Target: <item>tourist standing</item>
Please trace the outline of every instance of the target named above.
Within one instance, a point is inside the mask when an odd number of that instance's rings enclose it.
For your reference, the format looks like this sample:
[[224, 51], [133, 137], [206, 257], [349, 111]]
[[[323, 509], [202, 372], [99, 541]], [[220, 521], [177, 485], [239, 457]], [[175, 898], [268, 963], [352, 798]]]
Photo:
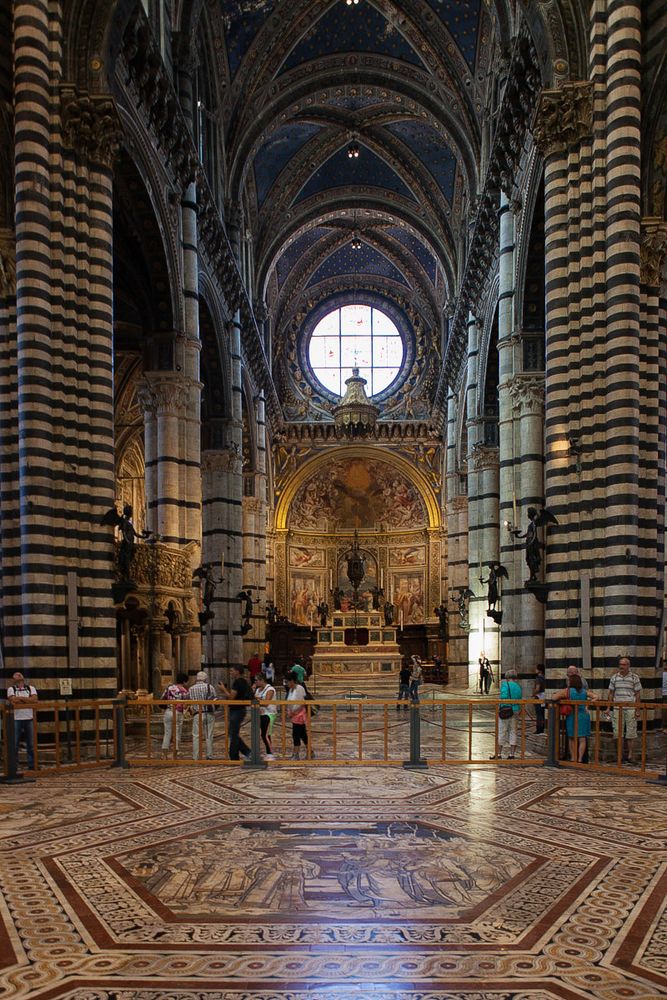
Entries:
[[544, 734], [545, 730], [545, 706], [544, 702], [545, 686], [545, 678], [544, 667], [542, 664], [538, 664], [535, 669], [536, 674], [533, 687], [532, 697], [538, 701], [535, 707], [536, 725], [535, 734]]
[[255, 679], [261, 670], [262, 663], [257, 652], [254, 652], [248, 661], [247, 668], [248, 669], [249, 681], [251, 685], [253, 684]]
[[[587, 749], [587, 741], [591, 731], [591, 719], [587, 708], [578, 706], [570, 706], [571, 710], [566, 717], [566, 726], [569, 748], [569, 760], [584, 763]], [[588, 692], [584, 685], [583, 680], [578, 673], [570, 675], [567, 687], [554, 693], [553, 700], [567, 700], [577, 702], [586, 702], [588, 698]]]
[[608, 692], [609, 700], [613, 703], [611, 707], [613, 732], [616, 740], [618, 740], [619, 726], [623, 742], [622, 749], [622, 763], [632, 763], [632, 753], [635, 740], [637, 736], [637, 721], [640, 716], [641, 695], [642, 687], [640, 679], [637, 674], [630, 670], [630, 661], [628, 657], [621, 656], [618, 663], [618, 671], [610, 678]]
[[[250, 758], [250, 749], [240, 735], [240, 729], [246, 714], [246, 705], [233, 706], [229, 707], [229, 759], [234, 760], [239, 760], [241, 755], [244, 759]], [[225, 698], [233, 702], [253, 701], [253, 691], [245, 677], [244, 667], [232, 667], [232, 680], [231, 689], [227, 688], [222, 682], [218, 685], [221, 692]]]
[[[404, 661], [399, 673], [399, 687], [398, 700], [399, 702], [405, 700], [406, 704], [403, 706], [404, 710], [408, 709], [407, 703], [410, 697], [410, 687], [411, 669]], [[398, 703], [395, 710], [400, 711], [401, 706]]]
[[261, 668], [261, 672], [268, 682], [269, 684], [273, 685], [275, 680], [275, 668], [269, 653], [266, 653], [263, 660]]
[[[214, 707], [210, 705], [192, 705], [193, 715], [192, 740], [193, 744], [193, 759], [199, 759], [200, 753], [200, 726], [206, 759], [213, 759], [214, 717]], [[196, 675], [195, 683], [188, 692], [188, 699], [192, 701], [208, 701], [216, 699], [216, 691], [209, 682], [208, 674], [204, 671], [200, 671]]]
[[162, 758], [167, 758], [172, 739], [174, 715], [176, 719], [176, 729], [175, 740], [177, 754], [180, 747], [184, 714], [184, 706], [182, 702], [190, 697], [186, 685], [187, 673], [178, 673], [175, 682], [169, 685], [162, 694], [160, 701], [175, 701], [180, 703], [173, 707], [169, 705], [165, 706], [163, 718]]
[[[499, 705], [498, 722], [498, 741], [496, 751], [490, 759], [502, 759], [504, 747], [508, 746], [508, 759], [514, 759], [516, 754], [517, 740], [517, 718], [521, 705], [514, 703]], [[499, 696], [501, 700], [522, 699], [522, 689], [517, 680], [517, 671], [512, 667], [506, 671], [505, 680], [501, 681]]]
[[411, 658], [410, 682], [409, 691], [411, 702], [415, 704], [419, 704], [419, 696], [418, 692], [422, 681], [423, 672], [420, 658], [414, 653]]
[[[288, 703], [287, 712], [292, 724], [293, 750], [292, 759], [300, 759], [300, 747], [303, 743], [307, 757], [308, 753], [307, 710], [305, 703], [306, 691], [298, 681], [293, 670], [287, 676], [288, 692], [287, 699]], [[314, 756], [311, 749], [310, 757]]]
[[254, 687], [255, 696], [260, 705], [260, 723], [261, 737], [265, 745], [267, 759], [274, 759], [272, 744], [272, 733], [277, 710], [276, 701], [276, 692], [274, 687], [270, 685], [264, 675], [260, 674], [256, 679]]
[[488, 695], [493, 678], [493, 676], [490, 662], [483, 651], [480, 654], [478, 661], [479, 665], [479, 690], [481, 695]]
[[19, 753], [19, 746], [22, 739], [25, 741], [28, 770], [34, 770], [34, 743], [35, 739], [34, 722], [34, 708], [24, 707], [28, 705], [32, 706], [38, 702], [38, 694], [36, 688], [26, 682], [22, 673], [17, 672], [12, 675], [13, 684], [7, 689], [7, 699], [14, 708], [14, 742], [17, 762]]

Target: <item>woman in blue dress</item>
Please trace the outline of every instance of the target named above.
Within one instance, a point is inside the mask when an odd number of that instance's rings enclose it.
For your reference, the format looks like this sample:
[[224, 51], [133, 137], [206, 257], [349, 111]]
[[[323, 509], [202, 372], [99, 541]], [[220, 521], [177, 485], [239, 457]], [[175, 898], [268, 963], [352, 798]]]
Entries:
[[[587, 708], [583, 706], [573, 706], [570, 714], [566, 716], [566, 729], [569, 745], [570, 761], [582, 762], [586, 750], [587, 740], [591, 732], [591, 719]], [[554, 700], [566, 699], [573, 702], [587, 702], [589, 693], [584, 689], [582, 680], [579, 674], [575, 674], [569, 677], [569, 686], [553, 695]]]

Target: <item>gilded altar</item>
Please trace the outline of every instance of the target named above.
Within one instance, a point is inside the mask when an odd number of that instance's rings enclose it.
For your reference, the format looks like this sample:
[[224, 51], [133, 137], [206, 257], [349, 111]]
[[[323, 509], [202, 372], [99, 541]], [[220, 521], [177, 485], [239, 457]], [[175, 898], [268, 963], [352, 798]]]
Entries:
[[397, 674], [401, 664], [401, 656], [397, 640], [397, 626], [385, 624], [383, 615], [377, 612], [342, 612], [334, 611], [329, 624], [317, 628], [317, 644], [312, 659], [313, 672], [316, 678], [345, 676], [346, 680], [366, 678], [370, 675], [381, 674], [388, 678]]

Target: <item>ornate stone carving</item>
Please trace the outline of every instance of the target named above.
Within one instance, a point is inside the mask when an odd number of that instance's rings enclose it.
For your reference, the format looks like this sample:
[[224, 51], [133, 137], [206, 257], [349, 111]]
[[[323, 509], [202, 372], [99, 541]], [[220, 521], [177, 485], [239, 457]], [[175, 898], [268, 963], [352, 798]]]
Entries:
[[110, 169], [120, 148], [123, 134], [119, 118], [114, 101], [109, 96], [99, 95], [91, 96], [85, 93], [79, 93], [69, 88], [61, 88], [61, 101], [63, 137], [66, 145], [92, 162]]
[[481, 471], [494, 468], [499, 465], [499, 449], [495, 447], [491, 447], [481, 444], [476, 444], [473, 447], [470, 457], [474, 471]]
[[210, 474], [217, 475], [231, 471], [240, 473], [242, 460], [239, 445], [234, 442], [227, 447], [220, 449], [203, 451], [201, 459], [201, 467], [203, 475]]
[[520, 414], [527, 413], [542, 414], [544, 410], [545, 394], [545, 382], [544, 377], [532, 375], [518, 374], [509, 381], [507, 385], [514, 409]]
[[13, 231], [8, 229], [0, 229], [0, 294], [11, 296], [16, 294], [16, 260], [15, 235]]
[[571, 146], [575, 145], [592, 132], [593, 109], [593, 84], [587, 81], [566, 83], [559, 90], [546, 90], [542, 92], [533, 129], [534, 140], [541, 154], [545, 157], [554, 152], [564, 152]]
[[188, 408], [193, 390], [200, 391], [203, 385], [179, 374], [164, 373], [156, 374], [150, 372], [145, 374], [143, 382], [138, 386], [137, 397], [144, 411], [152, 415], [159, 414], [182, 415]]
[[[132, 577], [139, 589], [159, 589], [183, 591], [190, 593], [192, 577], [189, 553], [171, 548], [161, 542], [146, 544], [139, 544], [135, 546], [132, 568]], [[116, 562], [120, 544], [116, 543]]]
[[651, 286], [660, 286], [662, 282], [663, 271], [667, 254], [667, 223], [657, 218], [642, 219], [642, 238], [640, 250], [640, 270], [642, 283]]

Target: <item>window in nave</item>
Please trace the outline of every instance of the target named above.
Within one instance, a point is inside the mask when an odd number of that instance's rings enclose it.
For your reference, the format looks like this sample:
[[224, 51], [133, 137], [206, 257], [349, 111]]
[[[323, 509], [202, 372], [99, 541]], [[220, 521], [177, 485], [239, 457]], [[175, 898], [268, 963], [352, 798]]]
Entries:
[[351, 376], [353, 368], [359, 368], [361, 376], [367, 380], [369, 396], [376, 395], [389, 387], [399, 375], [405, 356], [405, 348], [401, 334], [392, 319], [379, 309], [363, 304], [350, 304], [332, 310], [319, 321], [313, 330], [308, 343], [308, 358], [314, 375], [324, 387], [334, 394], [341, 396], [345, 393], [345, 380]]

